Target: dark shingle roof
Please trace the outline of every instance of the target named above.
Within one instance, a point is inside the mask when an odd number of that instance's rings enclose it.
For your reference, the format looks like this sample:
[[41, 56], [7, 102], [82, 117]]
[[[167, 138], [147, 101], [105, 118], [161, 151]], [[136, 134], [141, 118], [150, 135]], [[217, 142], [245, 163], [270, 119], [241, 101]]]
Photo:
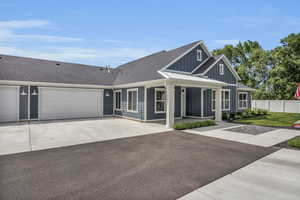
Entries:
[[133, 61], [119, 66], [119, 67], [112, 69], [110, 74], [103, 67], [99, 67], [55, 61], [20, 57], [15, 56], [1, 55], [0, 53], [0, 80], [30, 81], [37, 82], [51, 82], [56, 83], [79, 84], [109, 85], [118, 84], [123, 84], [153, 80], [164, 78], [157, 71], [161, 69], [182, 54], [199, 42], [197, 41], [169, 51], [161, 51], [153, 54]]
[[113, 68], [109, 74], [103, 67], [93, 67], [86, 65], [54, 61], [45, 60], [28, 58], [4, 55], [0, 55], [0, 80], [30, 81], [39, 82], [68, 83], [66, 84], [86, 84], [107, 85], [111, 85], [116, 76], [116, 72]]
[[163, 78], [157, 71], [161, 69], [174, 60], [179, 56], [191, 48], [200, 41], [197, 41], [172, 50], [166, 51], [161, 51], [153, 54], [131, 62], [121, 65], [115, 69], [119, 71], [119, 72], [113, 84], [121, 84], [137, 82], [144, 81], [159, 79]]
[[200, 68], [195, 71], [194, 74], [200, 74], [204, 72], [217, 60], [222, 56], [220, 55], [216, 56], [209, 57], [209, 58], [205, 63], [200, 66]]

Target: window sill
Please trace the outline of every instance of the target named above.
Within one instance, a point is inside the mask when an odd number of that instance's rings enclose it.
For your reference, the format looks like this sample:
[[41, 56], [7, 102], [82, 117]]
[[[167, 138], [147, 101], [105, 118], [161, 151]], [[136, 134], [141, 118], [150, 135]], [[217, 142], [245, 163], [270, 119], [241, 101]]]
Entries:
[[138, 113], [138, 111], [131, 110], [127, 110], [127, 112], [134, 113]]
[[155, 111], [155, 114], [161, 114], [166, 113], [166, 111]]

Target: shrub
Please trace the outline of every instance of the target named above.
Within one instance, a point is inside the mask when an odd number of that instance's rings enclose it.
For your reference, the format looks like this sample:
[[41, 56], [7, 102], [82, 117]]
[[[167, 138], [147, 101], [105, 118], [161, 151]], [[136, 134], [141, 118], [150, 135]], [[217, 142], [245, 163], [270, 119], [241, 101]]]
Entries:
[[229, 120], [230, 118], [230, 113], [224, 112], [222, 114], [222, 119], [225, 120]]
[[210, 126], [215, 125], [215, 121], [211, 120], [207, 120], [203, 121], [191, 122], [182, 123], [184, 122], [180, 123], [176, 123], [173, 128], [177, 130], [191, 129], [196, 128]]

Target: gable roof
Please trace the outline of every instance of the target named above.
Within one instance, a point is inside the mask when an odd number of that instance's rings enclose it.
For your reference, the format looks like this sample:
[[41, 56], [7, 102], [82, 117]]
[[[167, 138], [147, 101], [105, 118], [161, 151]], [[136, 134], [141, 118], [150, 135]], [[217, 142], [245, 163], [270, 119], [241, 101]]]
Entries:
[[[205, 46], [202, 41], [196, 41], [189, 44], [167, 51], [160, 51], [114, 68], [112, 68], [110, 73], [107, 72], [104, 67], [100, 67], [56, 61], [19, 57], [16, 56], [0, 55], [0, 80], [26, 81], [35, 82], [45, 82], [74, 84], [97, 85], [109, 86], [154, 80], [166, 78], [158, 72], [164, 68], [182, 57], [192, 49], [200, 44]], [[210, 59], [208, 59], [201, 68], [205, 69], [209, 67]], [[212, 59], [216, 59], [214, 56]]]
[[43, 82], [58, 83], [76, 84], [97, 85], [111, 85], [117, 74], [115, 69], [111, 69], [110, 73], [107, 72], [104, 67], [93, 67], [86, 65], [69, 63], [65, 62], [53, 61], [38, 59], [20, 57], [4, 55], [0, 55], [0, 80], [23, 81]]
[[241, 80], [241, 79], [236, 71], [233, 67], [230, 62], [226, 56], [222, 54], [223, 55], [213, 56], [212, 55], [211, 59], [209, 59], [201, 66], [195, 71], [195, 74], [200, 75], [204, 75], [214, 66], [222, 59], [228, 68], [232, 73], [234, 76], [238, 81]]
[[237, 88], [238, 90], [249, 91], [254, 91], [256, 90], [243, 84], [239, 82], [237, 82]]
[[173, 61], [196, 45], [200, 41], [198, 41], [167, 51], [161, 51], [145, 57], [136, 60], [119, 66], [115, 69], [119, 72], [114, 82], [115, 85], [122, 84], [152, 80], [160, 79], [165, 78], [157, 72]]

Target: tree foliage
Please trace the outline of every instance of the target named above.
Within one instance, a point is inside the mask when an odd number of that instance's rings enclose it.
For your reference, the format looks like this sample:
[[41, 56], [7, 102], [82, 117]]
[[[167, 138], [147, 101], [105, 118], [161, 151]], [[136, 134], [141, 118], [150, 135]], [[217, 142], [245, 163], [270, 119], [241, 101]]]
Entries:
[[251, 41], [239, 42], [236, 46], [230, 45], [225, 45], [224, 48], [214, 50], [212, 54], [217, 55], [224, 54], [229, 59], [239, 75], [242, 79], [242, 83], [250, 87], [257, 89], [254, 95], [254, 99], [292, 99], [298, 82], [300, 82], [300, 33], [296, 34], [291, 34], [281, 40], [281, 45], [271, 50], [264, 50], [257, 41]]

